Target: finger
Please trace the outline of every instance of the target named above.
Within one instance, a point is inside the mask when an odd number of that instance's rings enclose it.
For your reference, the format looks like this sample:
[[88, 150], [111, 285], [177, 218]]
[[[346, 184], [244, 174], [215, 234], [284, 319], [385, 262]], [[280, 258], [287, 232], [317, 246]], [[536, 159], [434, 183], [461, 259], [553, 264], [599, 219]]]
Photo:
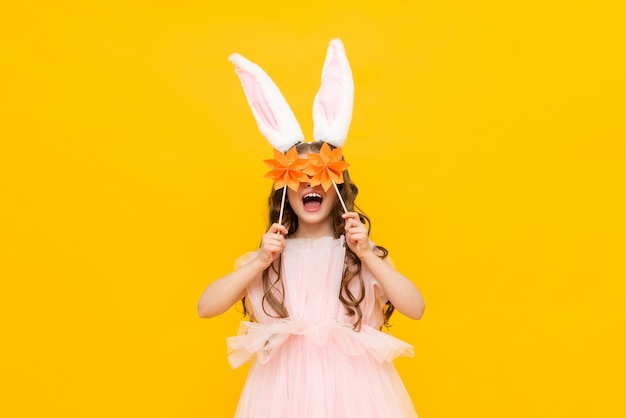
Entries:
[[361, 224], [355, 225], [353, 224], [348, 227], [346, 231], [346, 234], [351, 234], [349, 235], [353, 236], [357, 234], [364, 234], [364, 232], [367, 236], [366, 230]]
[[274, 233], [284, 235], [286, 235], [288, 232], [285, 226], [284, 226], [280, 224], [276, 223], [272, 225], [272, 229]]
[[282, 248], [278, 246], [270, 246], [267, 248], [267, 252], [273, 255], [277, 255], [281, 253], [282, 252]]
[[277, 242], [269, 242], [264, 245], [264, 250], [268, 252], [274, 254], [283, 252], [284, 246], [282, 243]]
[[360, 216], [357, 215], [353, 218], [351, 218], [351, 222], [352, 222], [356, 225], [365, 225], [362, 221], [360, 217]]
[[351, 239], [357, 242], [364, 242], [369, 239], [368, 238], [367, 234], [366, 234], [362, 232], [351, 233]]
[[347, 212], [342, 215], [342, 217], [345, 221], [346, 222], [353, 220], [359, 220], [359, 215], [355, 212]]
[[345, 227], [347, 231], [351, 229], [354, 233], [355, 231], [356, 230], [361, 230], [364, 225], [359, 221], [351, 219], [346, 223]]
[[270, 234], [266, 239], [265, 241], [266, 245], [270, 245], [275, 246], [282, 248], [285, 246], [285, 242], [283, 237], [280, 235], [274, 234]]
[[277, 234], [286, 235], [288, 231], [287, 230], [283, 225], [277, 223], [273, 223], [270, 227], [268, 231], [270, 233]]
[[351, 218], [355, 218], [358, 219], [359, 215], [355, 212], [347, 212], [341, 215], [345, 219]]

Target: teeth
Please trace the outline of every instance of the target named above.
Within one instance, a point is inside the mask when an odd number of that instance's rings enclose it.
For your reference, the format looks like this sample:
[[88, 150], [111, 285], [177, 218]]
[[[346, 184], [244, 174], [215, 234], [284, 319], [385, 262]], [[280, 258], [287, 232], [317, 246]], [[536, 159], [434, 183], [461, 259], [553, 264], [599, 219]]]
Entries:
[[315, 193], [310, 193], [308, 194], [307, 194], [303, 197], [305, 198], [312, 197], [321, 198], [323, 197], [319, 194]]

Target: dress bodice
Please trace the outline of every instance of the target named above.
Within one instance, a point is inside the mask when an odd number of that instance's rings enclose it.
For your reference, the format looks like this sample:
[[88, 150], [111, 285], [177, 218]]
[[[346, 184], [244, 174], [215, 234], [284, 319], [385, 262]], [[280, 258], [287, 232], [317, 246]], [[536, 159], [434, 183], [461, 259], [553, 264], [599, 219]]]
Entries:
[[[284, 303], [290, 318], [304, 319], [309, 322], [337, 321], [341, 323], [354, 323], [355, 317], [348, 314], [339, 297], [346, 256], [345, 237], [336, 238], [324, 237], [314, 239], [306, 238], [293, 238], [287, 239], [285, 248], [281, 256], [281, 277], [272, 290], [279, 301], [283, 299], [282, 295], [284, 291]], [[365, 296], [360, 305], [363, 316], [362, 323], [379, 329], [383, 324], [382, 307], [386, 301], [378, 282], [364, 265], [362, 268]], [[272, 323], [278, 320], [276, 313], [263, 298], [264, 292], [260, 274], [247, 288], [247, 300], [256, 321], [260, 323]], [[362, 291], [358, 277], [355, 275], [348, 286], [353, 295], [358, 297]], [[274, 283], [278, 275], [270, 269], [270, 282]]]

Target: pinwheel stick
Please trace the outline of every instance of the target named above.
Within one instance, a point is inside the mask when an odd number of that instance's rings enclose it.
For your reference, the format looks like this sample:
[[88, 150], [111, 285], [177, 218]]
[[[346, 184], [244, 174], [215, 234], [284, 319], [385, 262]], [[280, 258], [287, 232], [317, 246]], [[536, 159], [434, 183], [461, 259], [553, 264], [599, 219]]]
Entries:
[[336, 192], [344, 211], [344, 213], [347, 213], [348, 211], [340, 193], [337, 185], [333, 179], [332, 182], [332, 183], [336, 191]]
[[283, 191], [281, 204], [279, 218], [279, 224], [282, 225], [283, 219], [283, 214], [285, 201], [287, 188], [287, 185], [283, 186]]

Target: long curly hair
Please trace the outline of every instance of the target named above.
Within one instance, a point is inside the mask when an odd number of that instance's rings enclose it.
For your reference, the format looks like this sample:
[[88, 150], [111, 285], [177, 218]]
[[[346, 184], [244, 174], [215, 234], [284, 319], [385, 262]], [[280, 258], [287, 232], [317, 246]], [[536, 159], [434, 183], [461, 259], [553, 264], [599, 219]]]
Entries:
[[[363, 313], [359, 307], [365, 296], [365, 287], [363, 278], [361, 261], [355, 253], [346, 245], [346, 258], [343, 272], [339, 297], [349, 316], [357, 316], [353, 326], [355, 331], [360, 330]], [[281, 278], [281, 268], [282, 258], [280, 255], [276, 261], [262, 272], [262, 285], [264, 293], [262, 302], [263, 310], [268, 316], [287, 318], [289, 314], [284, 304], [284, 290]], [[343, 172], [344, 183], [337, 185], [344, 202], [348, 211], [353, 211], [359, 214], [360, 219], [367, 227], [369, 235], [371, 228], [371, 222], [369, 218], [355, 203], [358, 191], [347, 170]], [[269, 206], [269, 226], [279, 221], [282, 191], [272, 189], [268, 200]], [[342, 217], [344, 211], [338, 199], [330, 215], [335, 238], [339, 238], [345, 231], [345, 221]], [[283, 225], [288, 231], [287, 236], [294, 234], [298, 228], [298, 218], [288, 202], [286, 201], [283, 214]], [[319, 153], [323, 142], [302, 143], [302, 142], [295, 145], [298, 154]], [[385, 327], [390, 327], [389, 320], [395, 308], [389, 301], [382, 308]], [[380, 258], [387, 258], [388, 252], [383, 246], [375, 246]], [[354, 294], [348, 286], [353, 280], [358, 280], [359, 294]], [[244, 296], [242, 300], [244, 315], [248, 314]], [[270, 314], [265, 308], [267, 303], [277, 315]], [[270, 278], [270, 269], [275, 273], [275, 279]], [[328, 144], [333, 149], [332, 145]]]

